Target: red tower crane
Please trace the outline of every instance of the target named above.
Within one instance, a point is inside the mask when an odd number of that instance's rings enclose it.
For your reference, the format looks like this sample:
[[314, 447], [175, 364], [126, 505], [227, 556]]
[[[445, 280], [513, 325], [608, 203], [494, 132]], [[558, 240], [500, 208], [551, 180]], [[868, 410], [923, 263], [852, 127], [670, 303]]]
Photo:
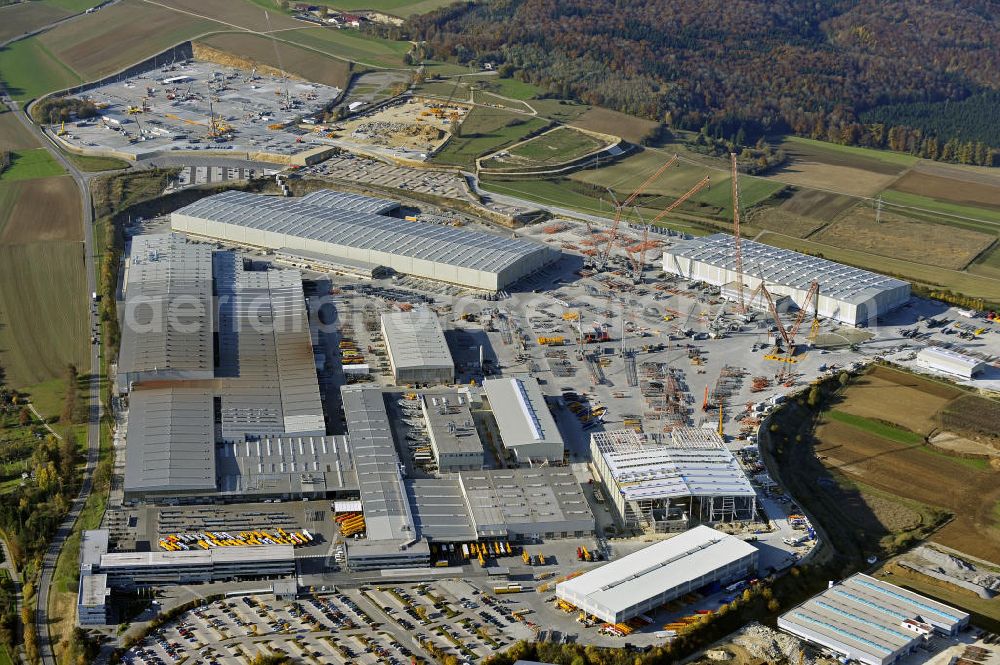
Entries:
[[741, 245], [739, 199], [737, 157], [736, 153], [731, 153], [731, 175], [733, 210], [734, 256], [734, 262], [736, 274], [737, 304], [739, 312], [745, 314], [747, 309], [744, 299]]
[[609, 233], [607, 243], [595, 258], [595, 268], [601, 271], [605, 268], [609, 260], [614, 243], [617, 238], [618, 230], [624, 210], [633, 203], [638, 196], [670, 167], [678, 161], [679, 157], [675, 154], [652, 174], [621, 203], [616, 203], [615, 217]]

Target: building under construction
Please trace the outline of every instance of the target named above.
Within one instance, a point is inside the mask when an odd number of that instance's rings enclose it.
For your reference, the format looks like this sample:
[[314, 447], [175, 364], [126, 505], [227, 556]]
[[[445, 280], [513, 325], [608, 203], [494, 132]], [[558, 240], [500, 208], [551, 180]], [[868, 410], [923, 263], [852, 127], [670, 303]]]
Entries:
[[612, 514], [625, 528], [660, 533], [683, 531], [696, 524], [753, 520], [756, 512], [756, 493], [735, 458], [715, 431], [703, 428], [683, 427], [674, 430], [659, 444], [632, 429], [600, 432], [591, 435], [591, 455], [595, 471]]
[[[750, 298], [763, 278], [767, 290], [773, 297], [788, 296], [795, 305], [800, 307], [809, 300], [809, 294], [814, 283], [818, 285], [818, 296], [812, 299], [811, 307], [819, 317], [832, 319], [848, 325], [864, 326], [905, 304], [910, 299], [910, 284], [900, 280], [819, 258], [745, 239], [741, 240], [742, 270], [737, 270], [736, 251], [733, 236], [723, 233], [682, 241], [663, 251], [663, 270], [668, 273], [721, 287], [741, 280], [746, 297]], [[724, 295], [739, 291], [731, 286], [724, 291]]]

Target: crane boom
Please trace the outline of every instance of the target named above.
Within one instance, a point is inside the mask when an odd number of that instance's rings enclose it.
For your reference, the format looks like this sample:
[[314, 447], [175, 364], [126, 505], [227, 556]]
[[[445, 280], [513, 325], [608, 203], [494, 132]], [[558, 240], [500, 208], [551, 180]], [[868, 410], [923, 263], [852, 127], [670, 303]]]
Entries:
[[815, 304], [818, 308], [818, 301], [819, 283], [816, 281], [812, 281], [810, 288], [795, 320], [789, 332], [790, 343], [791, 345], [804, 320], [811, 303], [815, 300]]
[[770, 311], [777, 327], [780, 335], [790, 349], [793, 345], [793, 342], [783, 324], [776, 308], [776, 306], [772, 296], [763, 283], [763, 277], [762, 279], [760, 289], [765, 296], [769, 306]]
[[710, 185], [710, 176], [706, 176], [687, 192], [677, 199], [666, 208], [659, 213], [650, 223], [654, 224], [671, 212], [695, 194], [705, 187]]
[[736, 274], [736, 285], [738, 301], [738, 308], [741, 313], [746, 313], [743, 288], [743, 276], [741, 246], [739, 201], [737, 154], [731, 152], [731, 174], [733, 209], [734, 256], [734, 263]]
[[657, 179], [670, 167], [678, 161], [679, 156], [675, 154], [661, 166], [636, 188], [628, 198], [616, 205], [615, 217], [604, 249], [598, 253], [596, 267], [601, 270], [606, 266], [616, 239], [623, 212], [643, 191]]

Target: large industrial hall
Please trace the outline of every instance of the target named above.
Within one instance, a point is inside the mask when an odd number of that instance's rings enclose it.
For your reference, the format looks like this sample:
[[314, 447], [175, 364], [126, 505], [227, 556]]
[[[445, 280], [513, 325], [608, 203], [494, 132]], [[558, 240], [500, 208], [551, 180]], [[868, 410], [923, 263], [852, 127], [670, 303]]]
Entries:
[[560, 252], [533, 241], [443, 225], [398, 219], [384, 215], [391, 205], [375, 205], [369, 197], [340, 197], [321, 191], [299, 198], [282, 198], [235, 191], [227, 191], [198, 201], [171, 214], [171, 226], [174, 231], [293, 254], [299, 251], [386, 267], [400, 273], [488, 291], [501, 290], [557, 260]]
[[[750, 294], [763, 278], [767, 290], [775, 296], [788, 296], [798, 306], [804, 305], [813, 282], [818, 283], [818, 299], [811, 304], [820, 318], [829, 318], [844, 324], [854, 326], [867, 325], [906, 303], [910, 297], [910, 284], [897, 279], [816, 257], [744, 239], [740, 244], [742, 263], [742, 280], [746, 294]], [[738, 278], [733, 235], [718, 234], [682, 241], [664, 250], [663, 267], [665, 272], [720, 287], [736, 283]]]

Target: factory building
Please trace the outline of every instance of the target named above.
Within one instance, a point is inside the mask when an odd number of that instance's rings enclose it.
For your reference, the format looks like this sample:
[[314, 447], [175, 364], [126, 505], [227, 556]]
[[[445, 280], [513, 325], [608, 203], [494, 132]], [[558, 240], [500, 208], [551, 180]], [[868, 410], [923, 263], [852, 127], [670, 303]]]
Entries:
[[[241, 257], [232, 252], [185, 243], [182, 237], [163, 234], [134, 237], [126, 266], [125, 311], [117, 387], [128, 396], [129, 406], [124, 487], [126, 501], [215, 498], [223, 481], [229, 492], [243, 486], [252, 494], [315, 495], [319, 484], [306, 477], [305, 456], [317, 468], [328, 461], [310, 446], [300, 465], [297, 458], [273, 459], [275, 472], [251, 474], [229, 465], [221, 477], [217, 472], [217, 444], [230, 444], [221, 452], [232, 452], [241, 443], [275, 440], [279, 457], [291, 455], [281, 436], [325, 437], [326, 430], [300, 273], [293, 270], [247, 270]], [[260, 458], [274, 456], [267, 450]], [[331, 478], [334, 491], [339, 484]]]
[[903, 659], [936, 634], [952, 637], [968, 626], [971, 615], [921, 595], [859, 572], [837, 584], [831, 583], [826, 590], [778, 617], [778, 627], [802, 639], [840, 653], [847, 659], [870, 665], [888, 665]]
[[951, 349], [933, 346], [923, 348], [917, 352], [916, 362], [919, 367], [935, 372], [945, 374], [962, 379], [969, 380], [973, 379], [987, 368], [988, 364], [984, 361]]
[[626, 528], [661, 533], [685, 530], [692, 524], [752, 520], [756, 512], [756, 493], [742, 469], [719, 435], [711, 429], [687, 427], [674, 429], [663, 442], [654, 442], [632, 429], [598, 432], [591, 434], [591, 456], [593, 468], [603, 494], [615, 518]]
[[534, 462], [558, 462], [564, 459], [564, 442], [539, 386], [537, 379], [526, 376], [518, 378], [486, 379], [483, 384], [486, 396], [497, 423], [504, 448], [513, 460], [520, 464], [530, 464]]
[[214, 377], [213, 363], [212, 248], [208, 246], [187, 244], [182, 237], [166, 234], [139, 235], [132, 239], [130, 252], [124, 266], [124, 301], [120, 305], [122, 334], [116, 380], [118, 393], [127, 393], [134, 382], [156, 380], [206, 380]]
[[373, 266], [383, 266], [399, 273], [490, 291], [498, 291], [558, 260], [560, 252], [531, 240], [502, 236], [475, 230], [403, 220], [359, 209], [334, 208], [329, 199], [281, 198], [236, 191], [227, 191], [195, 202], [171, 214], [171, 228], [179, 232], [292, 254], [303, 251], [340, 259], [349, 259]]
[[392, 429], [381, 390], [373, 385], [346, 385], [341, 388], [342, 401], [357, 472], [360, 497], [366, 524], [366, 538], [347, 542], [347, 565], [352, 570], [362, 570], [420, 566], [429, 564], [430, 546], [418, 537], [413, 516], [403, 483], [401, 465], [392, 436]]
[[440, 474], [465, 470], [481, 469], [484, 464], [484, 449], [469, 407], [469, 394], [467, 390], [424, 393], [420, 396], [421, 411], [427, 426], [431, 449]]
[[589, 536], [595, 532], [595, 520], [578, 480], [570, 469], [559, 467], [540, 467], [494, 470], [464, 471], [434, 479], [408, 479], [405, 484], [418, 532], [423, 538], [436, 543], [505, 540], [533, 542], [543, 538], [548, 539]]
[[414, 384], [450, 384], [455, 382], [455, 366], [440, 322], [435, 312], [422, 308], [409, 311], [390, 312], [381, 315], [381, 331], [386, 344], [390, 365], [397, 385]]
[[109, 539], [107, 530], [84, 531], [81, 549], [81, 578], [104, 573], [107, 587], [115, 589], [133, 589], [139, 587], [172, 584], [187, 584], [246, 579], [262, 579], [294, 575], [296, 570], [292, 545], [271, 545], [254, 547], [252, 556], [240, 548], [223, 548], [207, 550], [134, 552], [108, 552]]
[[[789, 296], [798, 308], [804, 303], [813, 281], [819, 284], [818, 303], [812, 303], [820, 318], [829, 318], [847, 325], [864, 326], [905, 304], [910, 299], [910, 284], [900, 280], [815, 257], [749, 240], [741, 240], [741, 250], [743, 271], [742, 280], [746, 297], [759, 284], [762, 276], [769, 292], [776, 296]], [[668, 273], [722, 287], [738, 280], [735, 265], [733, 236], [722, 233], [681, 241], [665, 249], [663, 255], [663, 270]]]
[[724, 584], [756, 574], [759, 553], [756, 548], [740, 539], [705, 526], [700, 526], [591, 570], [573, 579], [557, 584], [555, 593], [559, 599], [610, 624], [620, 623], [664, 605], [675, 599], [713, 584]]

